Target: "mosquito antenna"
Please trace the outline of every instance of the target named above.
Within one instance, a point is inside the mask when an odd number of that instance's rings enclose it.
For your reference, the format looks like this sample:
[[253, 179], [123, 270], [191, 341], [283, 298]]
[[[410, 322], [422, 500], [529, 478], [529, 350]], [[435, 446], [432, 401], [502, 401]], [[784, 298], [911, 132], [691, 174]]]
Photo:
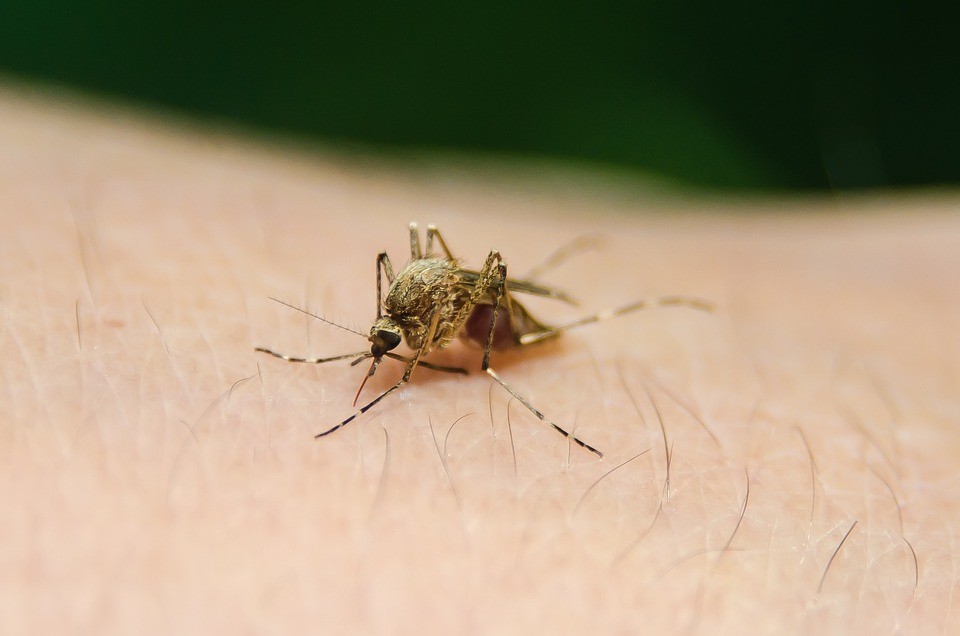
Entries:
[[269, 299], [316, 319], [327, 324], [360, 336], [366, 338], [368, 335], [343, 325], [291, 304], [273, 297], [269, 297]]

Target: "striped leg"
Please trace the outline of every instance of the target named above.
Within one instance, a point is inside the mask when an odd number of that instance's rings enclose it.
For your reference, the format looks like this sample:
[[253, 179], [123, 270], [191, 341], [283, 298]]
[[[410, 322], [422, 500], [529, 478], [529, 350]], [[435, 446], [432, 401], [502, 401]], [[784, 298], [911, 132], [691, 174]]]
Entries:
[[[325, 358], [303, 358], [291, 356], [260, 347], [256, 347], [255, 351], [262, 352], [289, 362], [309, 364], [318, 364], [351, 358], [357, 358], [351, 363], [352, 367], [371, 357], [370, 351], [364, 351]], [[434, 371], [464, 375], [468, 373], [466, 369], [434, 364], [420, 359], [417, 365]], [[386, 351], [385, 356], [401, 362], [410, 363], [412, 359], [402, 355]]]
[[438, 242], [446, 258], [452, 261], [456, 260], [453, 256], [445, 241], [436, 226], [431, 224], [427, 226], [426, 239], [426, 249], [425, 254], [427, 258], [434, 257], [433, 244], [434, 238]]
[[656, 298], [639, 300], [631, 304], [597, 313], [559, 326], [551, 327], [539, 332], [524, 333], [519, 339], [520, 346], [537, 343], [556, 336], [565, 331], [578, 327], [599, 322], [633, 312], [656, 307], [683, 306], [708, 312], [713, 312], [713, 305], [706, 301], [696, 298], [676, 296], [667, 296]]
[[541, 421], [549, 425], [560, 434], [576, 443], [583, 448], [602, 458], [604, 454], [594, 447], [581, 440], [549, 419], [540, 411], [508, 384], [490, 367], [489, 363], [493, 342], [497, 318], [501, 302], [505, 299], [509, 309], [509, 299], [505, 287], [507, 279], [507, 265], [501, 261], [498, 265], [499, 280], [494, 281], [495, 290], [493, 310], [491, 314], [491, 320], [481, 368], [502, 387], [514, 397]]

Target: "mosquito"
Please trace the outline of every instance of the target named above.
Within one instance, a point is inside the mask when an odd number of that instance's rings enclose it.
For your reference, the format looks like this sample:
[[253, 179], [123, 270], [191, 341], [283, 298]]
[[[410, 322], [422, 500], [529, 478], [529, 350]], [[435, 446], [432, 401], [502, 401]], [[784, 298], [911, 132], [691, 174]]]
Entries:
[[[655, 306], [681, 306], [711, 312], [711, 303], [691, 297], [673, 296], [645, 299], [556, 326], [548, 325], [534, 318], [515, 296], [520, 293], [574, 303], [563, 291], [542, 286], [532, 281], [508, 278], [507, 265], [499, 251], [491, 250], [479, 270], [466, 269], [452, 253], [435, 225], [427, 226], [425, 248], [421, 246], [420, 233], [416, 222], [409, 225], [410, 241], [410, 261], [395, 275], [388, 253], [382, 251], [376, 258], [377, 281], [376, 320], [367, 335], [344, 327], [282, 301], [278, 302], [328, 323], [365, 337], [370, 343], [370, 350], [322, 358], [298, 358], [257, 346], [257, 351], [291, 362], [317, 364], [353, 358], [351, 366], [373, 359], [354, 399], [355, 407], [366, 381], [375, 374], [384, 357], [406, 363], [406, 369], [398, 381], [340, 423], [318, 434], [314, 438], [324, 437], [347, 425], [406, 384], [418, 366], [442, 372], [466, 374], [466, 369], [433, 364], [422, 359], [433, 351], [445, 348], [457, 337], [484, 347], [481, 369], [540, 420], [591, 453], [603, 457], [602, 452], [549, 419], [527, 399], [505, 381], [490, 365], [491, 351], [525, 347], [556, 338], [567, 330]], [[392, 352], [403, 340], [414, 353], [409, 357]], [[559, 251], [553, 261], [561, 260], [567, 256]], [[383, 278], [390, 284], [383, 297]]]

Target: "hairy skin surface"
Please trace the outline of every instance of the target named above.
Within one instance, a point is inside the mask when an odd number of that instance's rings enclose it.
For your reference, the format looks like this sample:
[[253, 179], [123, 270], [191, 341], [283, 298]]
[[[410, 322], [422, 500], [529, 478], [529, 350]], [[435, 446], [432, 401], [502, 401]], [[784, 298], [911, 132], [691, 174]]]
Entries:
[[[960, 451], [960, 225], [954, 199], [926, 196], [788, 201], [690, 201], [552, 182], [544, 174], [513, 177], [380, 169], [358, 161], [296, 155], [291, 151], [23, 97], [0, 91], [0, 499], [0, 633], [440, 633], [674, 633], [735, 634], [958, 633], [958, 470]], [[690, 295], [715, 302], [715, 314], [676, 308], [652, 309], [580, 329], [529, 351], [497, 353], [492, 361], [501, 376], [547, 415], [606, 452], [601, 462], [520, 408], [480, 370], [480, 352], [457, 341], [429, 360], [472, 370], [468, 377], [417, 369], [411, 383], [335, 434], [315, 441], [313, 435], [343, 419], [367, 367], [299, 365], [257, 354], [255, 345], [306, 358], [360, 351], [367, 341], [267, 300], [275, 296], [366, 333], [375, 318], [375, 256], [386, 248], [399, 268], [409, 254], [407, 224], [437, 223], [455, 256], [474, 269], [496, 248], [518, 277], [563, 243], [587, 233], [605, 236], [604, 245], [544, 274], [542, 280], [578, 298], [579, 308], [546, 298], [525, 301], [532, 315], [553, 325], [649, 296]], [[369, 397], [395, 383], [404, 363], [386, 359], [363, 393]]]

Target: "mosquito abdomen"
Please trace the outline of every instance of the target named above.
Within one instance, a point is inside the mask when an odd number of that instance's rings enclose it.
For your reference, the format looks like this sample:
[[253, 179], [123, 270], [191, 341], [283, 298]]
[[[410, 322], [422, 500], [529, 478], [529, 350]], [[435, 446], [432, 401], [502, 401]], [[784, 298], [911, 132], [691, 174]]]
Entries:
[[[486, 346], [493, 309], [493, 305], [485, 304], [479, 304], [474, 307], [462, 328], [462, 336], [466, 339], [476, 343], [482, 347]], [[501, 306], [498, 310], [492, 345], [492, 349], [500, 351], [511, 349], [517, 345], [516, 335], [512, 329], [509, 312], [506, 308]]]

